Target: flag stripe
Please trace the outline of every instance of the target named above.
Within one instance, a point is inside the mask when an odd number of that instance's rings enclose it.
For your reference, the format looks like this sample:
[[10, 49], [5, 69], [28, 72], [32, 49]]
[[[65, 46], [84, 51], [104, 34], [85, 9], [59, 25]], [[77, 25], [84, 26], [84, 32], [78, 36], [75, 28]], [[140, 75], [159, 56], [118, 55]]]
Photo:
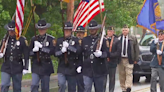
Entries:
[[[86, 9], [87, 11], [89, 7], [90, 8], [93, 2], [93, 0], [89, 3], [85, 2], [84, 1], [85, 5], [80, 8], [83, 10], [76, 14], [79, 16], [81, 16], [81, 13], [82, 15], [85, 11], [86, 13]], [[79, 15], [79, 13], [80, 13], [80, 14]], [[75, 18], [76, 20], [76, 17]]]
[[[89, 10], [89, 11], [84, 14], [80, 19], [77, 24], [78, 27], [80, 25], [78, 24], [84, 25], [85, 21], [86, 23], [87, 21], [90, 17], [91, 16], [97, 11], [99, 11], [99, 5], [98, 5], [94, 7], [91, 7]], [[92, 8], [93, 8], [93, 9], [92, 10]], [[88, 14], [88, 12], [89, 12], [89, 13]]]
[[[23, 24], [23, 23], [20, 12], [19, 11], [17, 7], [17, 15], [18, 17], [17, 21], [18, 19], [20, 23]], [[21, 26], [22, 26], [22, 25], [21, 24]]]
[[100, 0], [101, 5], [100, 3], [99, 5], [99, 0], [89, 0], [91, 1], [86, 0], [82, 0], [79, 5], [76, 12], [75, 13], [73, 23], [73, 29], [74, 27], [73, 31], [75, 31], [77, 27], [81, 25], [81, 26], [85, 27], [87, 24], [89, 22], [98, 14], [102, 11], [102, 13], [105, 9], [104, 5], [104, 1], [102, 0]]
[[[81, 16], [83, 8], [87, 3], [82, 3], [81, 7], [82, 6], [81, 8], [80, 6], [76, 14], [75, 13], [74, 22], [75, 24], [78, 20], [75, 19], [78, 18]], [[79, 15], [79, 13], [80, 13], [80, 14]]]
[[17, 0], [16, 13], [16, 35], [17, 39], [20, 37], [22, 32], [24, 19], [24, 10], [25, 0]]

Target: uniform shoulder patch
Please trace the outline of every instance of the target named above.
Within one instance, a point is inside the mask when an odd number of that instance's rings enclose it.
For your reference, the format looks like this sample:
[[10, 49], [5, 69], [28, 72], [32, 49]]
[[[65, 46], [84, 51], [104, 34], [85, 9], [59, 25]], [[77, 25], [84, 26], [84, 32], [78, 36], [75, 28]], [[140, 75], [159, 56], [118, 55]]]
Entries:
[[56, 39], [53, 39], [53, 46], [56, 46]]
[[25, 39], [27, 38], [24, 36], [20, 36]]
[[106, 44], [109, 49], [109, 42], [110, 41], [106, 40]]
[[28, 41], [26, 39], [25, 42], [26, 46], [28, 46]]

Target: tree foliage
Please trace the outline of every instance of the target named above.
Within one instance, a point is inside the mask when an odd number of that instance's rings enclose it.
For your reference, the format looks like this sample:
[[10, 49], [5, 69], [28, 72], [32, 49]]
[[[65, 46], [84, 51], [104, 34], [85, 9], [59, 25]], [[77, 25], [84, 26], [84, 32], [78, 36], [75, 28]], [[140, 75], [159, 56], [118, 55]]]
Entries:
[[[131, 26], [135, 26], [136, 24], [136, 17], [139, 12], [143, 2], [143, 0], [103, 0], [105, 1], [105, 5], [106, 11], [102, 13], [104, 14], [102, 15], [107, 14], [107, 19], [106, 21], [107, 25], [113, 25], [117, 27], [122, 27], [123, 24], [128, 24]], [[52, 25], [52, 26], [48, 31], [48, 32], [57, 38], [62, 36], [63, 35], [62, 28], [62, 22], [61, 13], [60, 4], [59, 0], [33, 0], [34, 3], [36, 7], [35, 15], [35, 19], [36, 23], [39, 19], [45, 18], [47, 22], [51, 23]], [[1, 40], [6, 32], [4, 28], [4, 25], [8, 23], [11, 19], [15, 11], [16, 7], [16, 0], [0, 0], [0, 38]], [[33, 21], [31, 21], [31, 23], [29, 27], [26, 35], [25, 35], [28, 40], [30, 40], [31, 37], [35, 35], [36, 28], [35, 30]], [[31, 9], [31, 5], [30, 0], [26, 0], [25, 11], [25, 20], [24, 27], [25, 25]], [[101, 23], [101, 19], [99, 14], [98, 16], [95, 17], [95, 21], [96, 20], [100, 23]], [[81, 0], [75, 0], [75, 9], [76, 9], [80, 1]], [[63, 5], [65, 10], [66, 10], [67, 6], [65, 2]], [[67, 14], [65, 12], [65, 21], [66, 19]]]

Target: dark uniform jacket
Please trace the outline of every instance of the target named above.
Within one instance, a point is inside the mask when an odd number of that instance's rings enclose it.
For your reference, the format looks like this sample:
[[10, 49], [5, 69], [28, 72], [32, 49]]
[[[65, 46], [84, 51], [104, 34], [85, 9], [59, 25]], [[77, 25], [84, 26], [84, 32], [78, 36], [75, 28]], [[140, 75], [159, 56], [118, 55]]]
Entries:
[[109, 52], [111, 42], [111, 38], [105, 38], [107, 39], [107, 43], [106, 41], [108, 48], [108, 57], [110, 61], [107, 61], [107, 67], [110, 68], [116, 68], [118, 63], [118, 60], [120, 59], [117, 59], [121, 57], [121, 47], [120, 40], [117, 39], [119, 38], [114, 37], [113, 43], [112, 46], [111, 52]]
[[[80, 50], [79, 48], [79, 54], [76, 55], [76, 70], [79, 66], [83, 67], [83, 57], [84, 59], [82, 49], [81, 47], [82, 39], [78, 39], [79, 41]], [[79, 73], [77, 74], [83, 74], [81, 73], [83, 72]]]
[[67, 47], [67, 51], [66, 53], [67, 57], [66, 57], [68, 62], [69, 63], [65, 64], [65, 56], [64, 52], [63, 54], [61, 50], [63, 46], [64, 37], [60, 38], [58, 38], [56, 46], [55, 55], [59, 58], [58, 71], [56, 72], [61, 73], [67, 75], [75, 75], [77, 74], [76, 71], [77, 64], [76, 59], [76, 55], [79, 54], [79, 47], [80, 49], [79, 45], [78, 38], [74, 37], [70, 37], [65, 40], [69, 43], [68, 49]]
[[[137, 63], [139, 59], [139, 47], [138, 42], [136, 37], [131, 35], [128, 35], [128, 45], [127, 52], [128, 56], [129, 64], [134, 64], [135, 60]], [[120, 47], [121, 45], [121, 52], [122, 50], [122, 39], [123, 35], [122, 34], [119, 38], [119, 39], [121, 43]], [[121, 61], [121, 58], [118, 60]]]
[[[160, 66], [158, 60], [157, 55], [157, 51], [156, 53], [157, 48], [157, 44], [154, 43], [154, 41], [151, 43], [150, 50], [154, 56], [154, 57], [151, 63], [150, 62], [150, 67], [155, 68], [160, 68], [160, 67], [164, 68], [164, 53], [163, 53], [162, 54], [162, 62]], [[159, 48], [161, 51], [162, 46], [162, 42], [159, 42]], [[162, 51], [162, 52], [164, 52], [164, 50]]]
[[[19, 40], [16, 40], [16, 36], [12, 37], [9, 37], [7, 46], [4, 58], [4, 61], [1, 68], [1, 71], [4, 72], [11, 74], [18, 74], [22, 73], [23, 68], [24, 69], [28, 69], [29, 57], [29, 53], [27, 43], [27, 41], [25, 37], [20, 37]], [[23, 67], [23, 60], [21, 59], [24, 59], [25, 64]]]
[[[30, 47], [30, 54], [32, 57], [32, 73], [35, 73], [41, 75], [52, 75], [50, 74], [54, 73], [54, 71], [52, 61], [50, 57], [52, 55], [54, 55], [55, 47], [55, 38], [52, 36], [48, 34], [43, 35], [45, 36], [40, 36], [40, 35], [36, 37], [34, 37], [31, 39], [31, 43], [29, 49]], [[34, 41], [39, 41], [43, 46], [43, 48], [39, 49], [39, 51], [38, 52], [34, 52], [32, 51], [34, 47]]]
[[106, 63], [104, 62], [106, 62], [107, 54], [107, 49], [106, 42], [104, 39], [103, 43], [101, 51], [102, 51], [102, 56], [98, 58], [94, 56], [93, 52], [97, 51], [96, 50], [98, 40], [98, 36], [94, 37], [88, 36], [84, 38], [83, 37], [82, 44], [82, 51], [84, 54], [83, 68], [82, 72], [83, 70], [83, 75], [90, 77], [98, 77], [104, 75], [108, 74], [107, 73]]

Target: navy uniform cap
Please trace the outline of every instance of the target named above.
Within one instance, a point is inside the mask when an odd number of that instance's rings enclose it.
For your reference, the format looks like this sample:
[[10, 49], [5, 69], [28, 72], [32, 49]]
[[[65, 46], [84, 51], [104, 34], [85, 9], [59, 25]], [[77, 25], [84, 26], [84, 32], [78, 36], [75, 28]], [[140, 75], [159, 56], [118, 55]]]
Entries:
[[5, 29], [9, 31], [15, 31], [15, 21], [11, 21], [3, 27], [5, 28]]
[[100, 26], [95, 20], [92, 20], [92, 22], [91, 20], [87, 29], [97, 29], [101, 28], [101, 24]]
[[82, 26], [78, 26], [76, 30], [76, 32], [85, 32], [85, 28]]
[[73, 29], [72, 24], [71, 22], [65, 22], [64, 27], [64, 29], [67, 29], [72, 30]]

